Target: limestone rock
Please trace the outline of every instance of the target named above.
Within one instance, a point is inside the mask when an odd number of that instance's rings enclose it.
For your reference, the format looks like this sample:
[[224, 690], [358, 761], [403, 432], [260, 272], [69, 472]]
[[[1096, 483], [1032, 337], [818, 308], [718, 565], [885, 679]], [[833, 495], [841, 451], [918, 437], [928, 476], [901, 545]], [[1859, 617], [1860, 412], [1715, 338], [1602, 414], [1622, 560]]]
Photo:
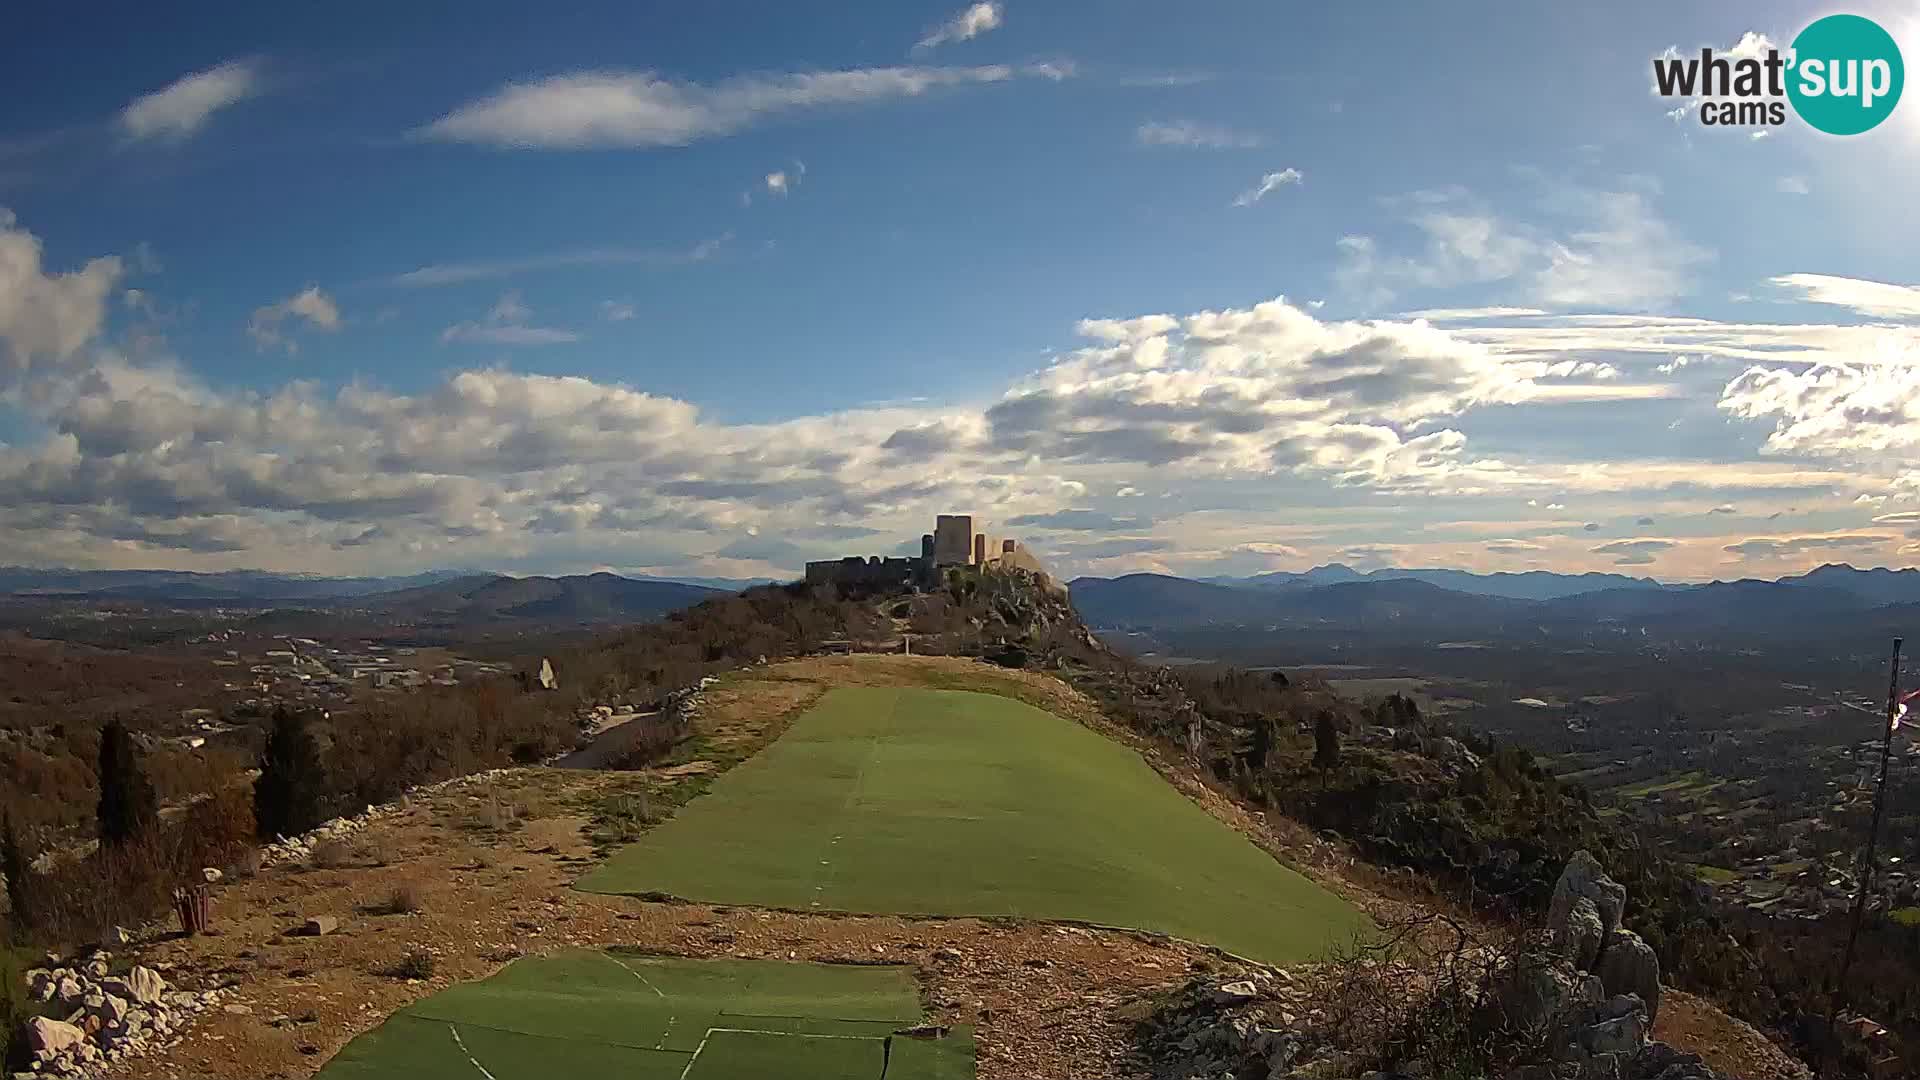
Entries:
[[1547, 916], [1547, 926], [1557, 951], [1571, 949], [1580, 938], [1581, 929], [1574, 924], [1575, 901], [1583, 897], [1593, 904], [1601, 925], [1600, 941], [1605, 943], [1622, 922], [1626, 893], [1625, 888], [1607, 876], [1595, 858], [1583, 848], [1570, 858], [1556, 885]]
[[1552, 949], [1582, 971], [1591, 971], [1600, 954], [1605, 932], [1603, 917], [1597, 904], [1587, 895], [1575, 895], [1571, 899], [1564, 919], [1552, 924]]
[[1517, 964], [1497, 989], [1498, 1006], [1510, 1024], [1521, 1031], [1544, 1031], [1554, 1028], [1567, 1015], [1579, 1007], [1599, 1004], [1603, 998], [1601, 981], [1592, 976], [1576, 972], [1548, 957], [1527, 957]]
[[1224, 984], [1214, 989], [1213, 996], [1215, 1002], [1222, 1005], [1236, 1005], [1254, 1000], [1259, 994], [1252, 982], [1243, 980]]
[[109, 981], [114, 984], [104, 987], [111, 993], [117, 993], [140, 1005], [153, 1005], [161, 1001], [167, 987], [165, 980], [153, 969], [145, 967], [135, 967], [122, 979]]
[[1635, 994], [1645, 1003], [1649, 1024], [1657, 1018], [1661, 994], [1659, 962], [1651, 947], [1632, 931], [1617, 929], [1607, 940], [1601, 952], [1596, 973], [1608, 995]]
[[82, 1029], [74, 1025], [42, 1017], [33, 1017], [25, 1026], [28, 1047], [36, 1057], [42, 1060], [50, 1058], [84, 1042], [85, 1035]]
[[304, 933], [310, 936], [321, 936], [333, 933], [338, 929], [339, 923], [337, 917], [326, 915], [320, 915], [307, 918], [304, 926]]

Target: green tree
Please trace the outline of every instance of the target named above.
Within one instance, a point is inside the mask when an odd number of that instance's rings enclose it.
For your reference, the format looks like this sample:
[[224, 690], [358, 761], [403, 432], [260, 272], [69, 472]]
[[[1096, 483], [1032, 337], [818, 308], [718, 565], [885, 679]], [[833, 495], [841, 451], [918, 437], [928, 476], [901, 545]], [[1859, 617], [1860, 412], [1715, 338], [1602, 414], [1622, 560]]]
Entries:
[[103, 844], [113, 846], [123, 845], [148, 833], [157, 825], [159, 804], [155, 790], [146, 773], [133, 737], [122, 721], [117, 718], [108, 723], [102, 731], [98, 763], [99, 790], [98, 817], [99, 835]]
[[1328, 769], [1338, 766], [1340, 758], [1339, 734], [1336, 717], [1331, 710], [1322, 710], [1317, 716], [1314, 730], [1315, 746], [1314, 765], [1319, 768]]
[[259, 837], [264, 840], [304, 833], [324, 822], [329, 815], [325, 773], [319, 744], [305, 715], [282, 707], [276, 708], [261, 759], [261, 772], [254, 785], [254, 812]]

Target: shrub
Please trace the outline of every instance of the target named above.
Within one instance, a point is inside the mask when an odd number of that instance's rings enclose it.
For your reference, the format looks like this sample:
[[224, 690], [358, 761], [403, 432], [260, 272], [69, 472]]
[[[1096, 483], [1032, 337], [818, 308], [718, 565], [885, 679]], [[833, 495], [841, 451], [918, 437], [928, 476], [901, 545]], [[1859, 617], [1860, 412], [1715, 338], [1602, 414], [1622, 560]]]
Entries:
[[0, 1071], [25, 1070], [29, 1067], [25, 1057], [23, 1039], [16, 1050], [13, 1039], [32, 1014], [23, 978], [24, 966], [18, 956], [10, 949], [0, 946]]
[[254, 812], [258, 836], [263, 840], [306, 833], [329, 818], [325, 770], [319, 745], [306, 714], [277, 707], [261, 760], [261, 772], [254, 785]]
[[98, 812], [99, 836], [103, 844], [117, 846], [126, 844], [151, 831], [158, 821], [158, 797], [145, 769], [132, 736], [122, 721], [116, 718], [108, 723], [101, 733], [98, 761], [99, 793]]
[[48, 871], [25, 874], [28, 919], [22, 921], [28, 939], [67, 945], [98, 940], [114, 925], [137, 925], [161, 916], [172, 908], [174, 888], [199, 871], [199, 866], [188, 866], [181, 853], [191, 849], [178, 828], [156, 830], [113, 847], [103, 846], [85, 858], [57, 860]]
[[19, 945], [25, 943], [27, 931], [33, 919], [32, 902], [29, 887], [30, 866], [21, 845], [16, 826], [10, 816], [0, 823], [0, 873], [6, 877], [9, 906], [9, 929], [6, 942], [0, 944], [0, 950], [7, 944]]
[[[189, 869], [196, 867], [218, 867], [231, 864], [253, 849], [256, 827], [252, 801], [245, 787], [228, 783], [219, 785], [211, 794], [192, 803], [186, 811], [180, 831], [183, 843], [182, 862]], [[257, 853], [253, 869], [258, 869]]]
[[392, 978], [422, 980], [430, 979], [436, 971], [436, 961], [433, 954], [423, 949], [416, 949], [409, 952], [394, 964], [376, 973]]
[[1307, 987], [1307, 1008], [1322, 1017], [1317, 1032], [1337, 1048], [1376, 1068], [1391, 1070], [1416, 1062], [1425, 1064], [1429, 1075], [1442, 1078], [1502, 1075], [1510, 1065], [1539, 1056], [1533, 1033], [1506, 1031], [1499, 1016], [1487, 1007], [1494, 989], [1522, 952], [1519, 934], [1488, 934], [1470, 928], [1444, 914], [1432, 913], [1388, 922], [1381, 936], [1341, 948], [1316, 967]]
[[407, 882], [395, 886], [382, 904], [378, 905], [378, 912], [386, 914], [412, 914], [420, 912], [424, 905], [424, 899], [418, 884]]
[[637, 839], [652, 826], [664, 819], [653, 809], [648, 791], [644, 788], [635, 792], [615, 794], [600, 800], [594, 807], [593, 816], [596, 826], [593, 836], [594, 842], [602, 844], [627, 843]]

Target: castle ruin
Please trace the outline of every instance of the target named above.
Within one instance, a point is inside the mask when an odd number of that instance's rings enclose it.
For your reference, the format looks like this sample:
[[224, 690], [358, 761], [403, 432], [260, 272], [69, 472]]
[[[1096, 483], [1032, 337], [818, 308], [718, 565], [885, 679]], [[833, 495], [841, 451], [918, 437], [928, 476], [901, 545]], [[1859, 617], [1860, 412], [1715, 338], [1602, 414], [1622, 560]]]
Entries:
[[850, 557], [806, 562], [805, 581], [810, 584], [850, 585], [871, 588], [885, 588], [933, 585], [945, 569], [957, 567], [1019, 569], [1048, 578], [1044, 565], [1016, 539], [991, 537], [986, 532], [977, 532], [973, 515], [938, 514], [933, 532], [922, 535], [919, 557]]

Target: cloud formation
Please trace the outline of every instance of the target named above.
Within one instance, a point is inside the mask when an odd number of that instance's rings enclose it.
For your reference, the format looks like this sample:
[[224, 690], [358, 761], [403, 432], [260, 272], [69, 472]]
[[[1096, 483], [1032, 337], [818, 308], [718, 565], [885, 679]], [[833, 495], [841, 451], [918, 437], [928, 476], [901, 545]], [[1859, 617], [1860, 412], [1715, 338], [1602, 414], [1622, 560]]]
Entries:
[[337, 330], [341, 324], [340, 312], [334, 299], [316, 285], [310, 286], [281, 301], [255, 309], [249, 322], [248, 333], [260, 348], [283, 346], [290, 352], [297, 351], [297, 343], [283, 331], [283, 324], [290, 320], [302, 321], [312, 328], [329, 332]]
[[1135, 141], [1142, 146], [1216, 150], [1256, 148], [1264, 144], [1264, 137], [1219, 126], [1201, 124], [1185, 120], [1171, 121], [1146, 121], [1135, 130]]
[[930, 66], [870, 68], [733, 78], [711, 85], [678, 81], [650, 72], [594, 71], [560, 75], [536, 81], [512, 83], [458, 108], [415, 132], [425, 138], [514, 149], [671, 148], [736, 133], [770, 116], [802, 110], [860, 105], [920, 97], [937, 88], [1000, 83], [1028, 76], [1056, 80], [1072, 73], [1066, 65], [1037, 63], [1021, 66], [934, 67]]
[[198, 133], [214, 113], [257, 95], [263, 89], [259, 65], [254, 60], [229, 61], [207, 70], [185, 76], [161, 89], [132, 101], [119, 114], [119, 124], [124, 133], [133, 139], [179, 141]]
[[534, 346], [573, 343], [581, 338], [577, 332], [560, 328], [528, 326], [532, 313], [517, 292], [509, 292], [501, 297], [483, 320], [458, 323], [443, 329], [440, 339], [443, 343], [456, 342], [477, 344]]
[[1842, 307], [1867, 315], [1899, 320], [1920, 319], [1920, 286], [1909, 286], [1827, 275], [1799, 273], [1770, 278], [1771, 284], [1797, 292], [1805, 301]]
[[[1542, 316], [1537, 310], [1425, 312], [1434, 319], [1331, 320], [1281, 298], [1242, 307], [1083, 320], [1078, 342], [979, 401], [844, 409], [762, 423], [730, 423], [683, 401], [612, 381], [467, 367], [405, 392], [358, 380], [341, 386], [302, 381], [260, 390], [209, 385], [177, 367], [121, 351], [108, 306], [121, 269], [111, 258], [63, 272], [42, 266], [38, 240], [8, 219], [0, 232], [0, 396], [30, 419], [28, 441], [0, 446], [0, 542], [22, 562], [326, 569], [485, 565], [543, 570], [602, 566], [734, 577], [785, 572], [871, 536], [917, 537], [933, 513], [963, 508], [1023, 532], [1063, 566], [1252, 572], [1353, 551], [1373, 560], [1513, 560], [1520, 566], [1659, 565], [1698, 574], [1736, 565], [1747, 536], [1634, 537], [1596, 546], [1579, 526], [1659, 512], [1710, 531], [1715, 504], [1763, 507], [1770, 492], [1807, 506], [1890, 518], [1837, 536], [1878, 536], [1889, 554], [1920, 491], [1920, 457], [1906, 441], [1906, 349], [1920, 328], [1742, 324], [1639, 315]], [[1677, 349], [1751, 369], [1727, 384], [1723, 407], [1785, 432], [1768, 458], [1745, 462], [1622, 457], [1539, 461], [1490, 453], [1477, 431], [1483, 415], [1667, 395], [1673, 379], [1646, 380]], [[508, 345], [571, 341], [577, 331], [544, 325], [509, 291], [484, 315], [448, 328], [447, 341]], [[279, 331], [345, 322], [317, 288], [263, 308]], [[1442, 501], [1454, 515], [1384, 548], [1372, 539], [1406, 527], [1408, 508]]]
[[1297, 169], [1290, 167], [1278, 171], [1265, 174], [1256, 185], [1235, 198], [1233, 205], [1237, 207], [1244, 207], [1253, 205], [1271, 193], [1289, 185], [1296, 185], [1303, 182], [1303, 174]]
[[76, 271], [50, 273], [44, 268], [42, 244], [37, 237], [18, 226], [12, 211], [0, 206], [0, 393], [5, 391], [36, 368], [69, 363], [103, 328], [109, 294], [124, 273], [121, 259], [112, 256], [93, 259]]
[[1609, 191], [1556, 183], [1547, 188], [1542, 209], [1552, 224], [1527, 222], [1493, 210], [1463, 190], [1417, 192], [1397, 203], [1407, 222], [1424, 238], [1422, 250], [1395, 253], [1371, 236], [1347, 236], [1339, 242], [1341, 264], [1336, 277], [1344, 288], [1371, 303], [1386, 303], [1407, 289], [1443, 289], [1468, 284], [1514, 283], [1513, 298], [1552, 308], [1650, 309], [1693, 291], [1693, 272], [1713, 256], [1685, 239], [1656, 211], [1650, 194], [1635, 186]]
[[525, 274], [601, 265], [635, 265], [664, 267], [703, 262], [713, 258], [732, 237], [727, 233], [685, 249], [647, 248], [598, 248], [521, 257], [428, 264], [387, 279], [389, 284], [410, 288], [444, 286], [480, 280], [501, 279]]
[[914, 47], [917, 52], [927, 51], [946, 44], [971, 40], [1000, 27], [1005, 19], [1003, 6], [991, 0], [982, 0], [969, 6], [939, 26], [929, 31]]

